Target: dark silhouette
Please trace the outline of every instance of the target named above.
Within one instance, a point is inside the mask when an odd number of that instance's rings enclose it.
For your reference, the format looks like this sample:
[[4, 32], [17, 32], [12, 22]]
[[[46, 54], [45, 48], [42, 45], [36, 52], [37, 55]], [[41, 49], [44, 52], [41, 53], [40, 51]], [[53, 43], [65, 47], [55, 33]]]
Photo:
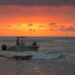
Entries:
[[34, 41], [32, 45], [37, 45], [36, 41]]
[[1, 47], [3, 51], [6, 51], [7, 50], [7, 46], [6, 45], [2, 45], [2, 47]]
[[16, 45], [19, 45], [19, 37], [17, 37], [17, 40]]

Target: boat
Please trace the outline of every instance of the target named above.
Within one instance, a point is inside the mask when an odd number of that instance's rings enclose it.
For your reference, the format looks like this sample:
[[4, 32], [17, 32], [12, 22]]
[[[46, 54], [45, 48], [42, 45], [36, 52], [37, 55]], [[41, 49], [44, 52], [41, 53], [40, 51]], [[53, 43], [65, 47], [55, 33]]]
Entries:
[[13, 56], [12, 58], [16, 59], [17, 60], [27, 60], [31, 59], [32, 55], [27, 55], [29, 56]]
[[[23, 59], [24, 61], [24, 59], [28, 60], [29, 59], [35, 54], [36, 54], [39, 48], [39, 46], [36, 42], [35, 40], [31, 45], [26, 45], [24, 42], [24, 37], [17, 37], [16, 43], [17, 44], [11, 47], [7, 47], [6, 45], [2, 45], [2, 53], [3, 55], [2, 56], [4, 57], [18, 59]], [[11, 56], [8, 56], [9, 55]]]

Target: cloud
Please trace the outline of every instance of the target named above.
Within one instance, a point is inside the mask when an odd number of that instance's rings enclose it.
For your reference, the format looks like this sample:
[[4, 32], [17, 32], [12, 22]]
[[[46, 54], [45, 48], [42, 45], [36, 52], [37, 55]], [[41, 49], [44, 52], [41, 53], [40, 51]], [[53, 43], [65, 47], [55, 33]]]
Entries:
[[75, 29], [71, 26], [67, 28], [62, 27], [58, 30], [62, 31], [75, 31]]
[[10, 27], [12, 25], [0, 25], [0, 27]]
[[32, 32], [37, 31], [30, 28], [29, 31], [34, 31]]
[[58, 27], [55, 22], [51, 23], [50, 22], [49, 27]]
[[[75, 28], [71, 26], [66, 28], [65, 25], [58, 25], [54, 22], [49, 24], [50, 28], [50, 30], [55, 31], [75, 31]], [[75, 25], [75, 24], [73, 25], [74, 27]]]
[[17, 5], [30, 6], [57, 6], [55, 7], [60, 6], [58, 7], [63, 6], [75, 6], [75, 0], [0, 0], [0, 5]]
[[54, 31], [54, 29], [49, 29], [52, 31]]
[[32, 31], [32, 29], [29, 29], [29, 31]]
[[54, 28], [59, 27], [64, 27], [64, 25], [58, 25], [54, 22], [55, 23], [50, 23], [49, 26], [52, 27], [56, 27]]
[[34, 24], [29, 24], [26, 26], [32, 27], [33, 25]]
[[55, 23], [50, 23], [50, 25], [54, 25], [53, 26], [57, 24]]

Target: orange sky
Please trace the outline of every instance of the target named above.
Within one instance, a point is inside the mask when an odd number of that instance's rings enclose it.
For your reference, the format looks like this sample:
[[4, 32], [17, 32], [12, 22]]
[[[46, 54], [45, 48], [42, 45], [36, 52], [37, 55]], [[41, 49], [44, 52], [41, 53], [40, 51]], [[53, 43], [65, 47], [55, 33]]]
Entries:
[[58, 7], [52, 7], [44, 6], [40, 7], [36, 6], [24, 6], [16, 5], [18, 6], [14, 5], [0, 5], [0, 36], [75, 36], [75, 7], [66, 6]]

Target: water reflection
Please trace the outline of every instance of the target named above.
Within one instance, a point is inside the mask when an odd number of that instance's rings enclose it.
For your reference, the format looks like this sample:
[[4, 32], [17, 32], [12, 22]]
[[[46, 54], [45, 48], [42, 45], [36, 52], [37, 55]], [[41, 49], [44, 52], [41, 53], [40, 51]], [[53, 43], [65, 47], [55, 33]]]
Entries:
[[[35, 62], [33, 61], [23, 61], [19, 60], [21, 61], [11, 60], [1, 60], [0, 63], [0, 75], [75, 75], [75, 74], [74, 70], [68, 70], [62, 69], [64, 70], [59, 69], [59, 70], [54, 67], [54, 66], [58, 66], [59, 65], [51, 62], [50, 64], [50, 62], [46, 63]], [[55, 68], [51, 68], [51, 66], [53, 67]], [[61, 67], [60, 64], [59, 67]]]

